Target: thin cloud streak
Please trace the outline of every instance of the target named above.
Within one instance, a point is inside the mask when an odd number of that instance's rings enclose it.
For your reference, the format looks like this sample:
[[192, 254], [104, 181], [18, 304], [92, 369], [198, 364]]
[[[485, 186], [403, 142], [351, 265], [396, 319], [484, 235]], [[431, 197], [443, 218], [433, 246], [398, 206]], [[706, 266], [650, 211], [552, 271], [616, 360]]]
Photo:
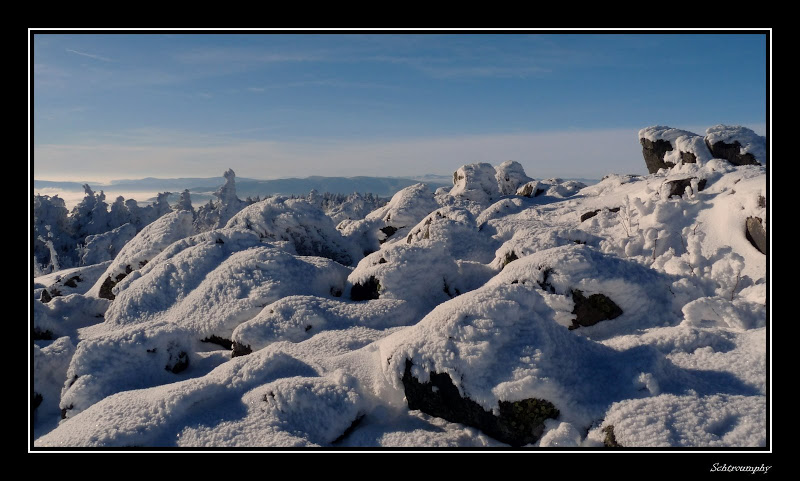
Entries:
[[79, 51], [71, 49], [66, 49], [66, 51], [75, 54], [98, 60], [105, 62], [115, 62], [112, 59], [98, 55]]

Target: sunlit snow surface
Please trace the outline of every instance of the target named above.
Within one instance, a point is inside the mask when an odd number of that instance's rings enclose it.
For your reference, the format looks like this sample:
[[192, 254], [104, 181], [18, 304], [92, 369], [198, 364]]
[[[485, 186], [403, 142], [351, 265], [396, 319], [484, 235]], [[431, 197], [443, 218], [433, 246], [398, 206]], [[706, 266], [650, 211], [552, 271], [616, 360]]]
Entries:
[[[424, 383], [431, 371], [449, 374], [460, 394], [495, 412], [499, 402], [537, 397], [554, 403], [561, 415], [548, 421], [536, 446], [571, 448], [603, 445], [609, 425], [621, 446], [733, 447], [766, 445], [767, 258], [745, 238], [746, 219], [759, 216], [768, 232], [765, 167], [733, 166], [722, 160], [705, 159], [647, 176], [609, 175], [599, 183], [585, 188], [556, 179], [531, 179], [516, 163], [467, 165], [456, 171], [452, 190], [412, 186], [398, 192], [388, 204], [362, 218], [337, 223], [306, 201], [273, 198], [245, 207], [220, 228], [197, 234], [186, 211], [168, 214], [140, 232], [112, 261], [85, 269], [86, 285], [44, 304], [38, 300], [43, 289], [62, 281], [67, 272], [34, 279], [34, 326], [57, 339], [34, 342], [34, 391], [43, 397], [34, 414], [34, 446], [75, 447], [290, 447], [505, 446], [479, 430], [407, 409], [402, 380], [406, 359], [413, 360], [412, 374]], [[619, 317], [572, 330], [573, 291], [607, 296], [623, 310]], [[114, 289], [114, 301], [97, 297], [104, 279], [127, 271]], [[669, 198], [669, 180], [691, 179], [683, 195]], [[649, 137], [691, 141], [691, 132], [652, 132]], [[231, 342], [251, 353], [235, 357], [219, 343]], [[375, 292], [364, 300], [350, 300], [366, 286]], [[514, 195], [527, 185], [540, 195]]]

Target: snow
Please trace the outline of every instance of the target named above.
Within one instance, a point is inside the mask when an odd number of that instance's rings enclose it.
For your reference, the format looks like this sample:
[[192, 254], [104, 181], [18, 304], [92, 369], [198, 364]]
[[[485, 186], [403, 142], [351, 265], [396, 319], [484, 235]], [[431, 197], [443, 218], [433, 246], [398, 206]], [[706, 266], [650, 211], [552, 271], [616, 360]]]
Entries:
[[[593, 186], [558, 179], [532, 180], [516, 162], [468, 164], [455, 171], [453, 189], [432, 191], [422, 183], [401, 190], [385, 205], [363, 215], [366, 200], [354, 197], [327, 214], [316, 195], [306, 200], [275, 196], [249, 205], [236, 199], [233, 172], [205, 212], [171, 211], [142, 230], [109, 261], [38, 277], [34, 281], [33, 325], [40, 334], [50, 330], [53, 340], [34, 341], [34, 389], [43, 399], [34, 413], [34, 447], [507, 447], [478, 429], [408, 409], [403, 379], [407, 359], [416, 380], [427, 383], [432, 372], [449, 375], [459, 394], [498, 415], [500, 401], [547, 400], [560, 411], [556, 419], [547, 419], [535, 447], [563, 449], [602, 446], [611, 425], [618, 443], [627, 447], [756, 447], [766, 445], [768, 367], [767, 257], [751, 245], [743, 231], [747, 217], [760, 217], [769, 231], [766, 168], [698, 157], [698, 161], [646, 176], [611, 174]], [[577, 324], [576, 291], [586, 298], [597, 295], [616, 304], [623, 313], [588, 326]], [[639, 133], [645, 138], [696, 142], [690, 132], [653, 126]], [[116, 281], [113, 300], [98, 297], [101, 285], [110, 277]], [[669, 196], [670, 181], [689, 179], [684, 194]], [[62, 291], [46, 304], [39, 300], [44, 289]], [[234, 357], [228, 340], [252, 352]], [[77, 275], [76, 288], [65, 284]]]
[[706, 139], [709, 144], [713, 145], [721, 141], [728, 144], [739, 142], [740, 146], [740, 153], [744, 154], [751, 153], [761, 164], [766, 164], [767, 160], [767, 151], [766, 138], [757, 134], [752, 130], [742, 126], [732, 126], [720, 124], [709, 128], [706, 130]]

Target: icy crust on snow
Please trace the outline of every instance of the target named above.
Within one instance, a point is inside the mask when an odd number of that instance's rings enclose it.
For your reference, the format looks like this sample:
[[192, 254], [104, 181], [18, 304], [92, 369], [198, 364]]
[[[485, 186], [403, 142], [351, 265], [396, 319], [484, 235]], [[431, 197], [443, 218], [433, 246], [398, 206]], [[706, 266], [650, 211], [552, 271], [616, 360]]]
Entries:
[[378, 299], [360, 303], [356, 303], [311, 296], [289, 296], [264, 307], [259, 314], [238, 326], [233, 332], [232, 340], [255, 351], [277, 341], [301, 342], [325, 330], [339, 330], [355, 326], [361, 326], [377, 329], [384, 329], [397, 326], [408, 325], [416, 321], [413, 310], [406, 301], [391, 299]]
[[354, 265], [362, 256], [360, 250], [338, 231], [330, 218], [319, 208], [302, 199], [291, 199], [283, 197], [273, 197], [244, 208], [229, 220], [225, 228], [253, 231], [261, 238], [270, 241], [286, 241], [293, 249], [292, 253], [304, 256], [314, 256], [327, 257], [345, 265]]
[[721, 124], [708, 128], [706, 132], [706, 140], [711, 146], [721, 141], [727, 144], [732, 144], [739, 141], [740, 147], [740, 153], [743, 154], [751, 153], [760, 163], [765, 164], [767, 159], [766, 142], [766, 138], [757, 134], [752, 130], [742, 126], [731, 126]]
[[98, 298], [102, 284], [110, 277], [113, 281], [119, 274], [126, 274], [131, 270], [138, 270], [168, 246], [173, 243], [192, 234], [193, 230], [192, 223], [192, 212], [180, 210], [166, 214], [147, 226], [125, 245], [106, 270], [98, 279], [94, 286], [88, 292], [87, 294]]
[[229, 339], [235, 327], [255, 316], [267, 305], [289, 295], [311, 295], [332, 297], [344, 290], [345, 280], [351, 269], [325, 258], [294, 256], [282, 250], [261, 242], [254, 232], [223, 229], [208, 232], [173, 244], [143, 268], [122, 281], [117, 296], [106, 314], [106, 325], [127, 325], [162, 319], [187, 328], [199, 339], [212, 335]]
[[[766, 447], [766, 397], [718, 394], [706, 396], [685, 396], [670, 394], [664, 394], [652, 398], [628, 400], [617, 403], [610, 409], [602, 427], [613, 426], [616, 441], [623, 446], [652, 447], [684, 447], [695, 446], [718, 447]], [[600, 447], [606, 435], [600, 427], [589, 432], [586, 445]]]

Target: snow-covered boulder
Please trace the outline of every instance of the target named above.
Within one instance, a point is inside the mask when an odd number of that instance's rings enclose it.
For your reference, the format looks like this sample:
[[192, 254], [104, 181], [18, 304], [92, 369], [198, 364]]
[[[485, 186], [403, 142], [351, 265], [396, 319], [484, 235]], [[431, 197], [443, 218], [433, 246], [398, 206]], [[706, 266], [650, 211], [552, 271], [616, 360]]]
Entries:
[[127, 223], [117, 228], [101, 234], [87, 236], [85, 249], [81, 259], [82, 265], [93, 265], [112, 260], [116, 257], [124, 246], [137, 235], [136, 227], [131, 223]]
[[522, 165], [515, 161], [508, 160], [502, 163], [495, 168], [496, 172], [495, 176], [498, 186], [501, 195], [514, 195], [521, 186], [533, 180], [527, 176]]
[[722, 158], [735, 165], [767, 165], [767, 154], [766, 137], [758, 135], [752, 130], [742, 126], [731, 126], [720, 124], [706, 129], [705, 143], [715, 158]]
[[338, 231], [330, 218], [319, 208], [302, 199], [291, 199], [283, 197], [271, 197], [243, 209], [229, 220], [225, 228], [245, 230], [256, 233], [260, 238], [270, 241], [286, 241], [290, 252], [303, 256], [318, 256], [332, 259], [344, 265], [354, 265], [362, 256], [360, 249]]
[[559, 178], [552, 178], [538, 181], [532, 180], [520, 186], [516, 191], [516, 195], [527, 197], [538, 197], [543, 195], [547, 197], [565, 198], [575, 195], [587, 185], [579, 181], [571, 180], [565, 181]]
[[639, 131], [639, 139], [642, 146], [645, 162], [650, 173], [654, 173], [663, 168], [670, 168], [681, 163], [698, 163], [702, 164], [713, 158], [702, 136], [691, 132], [679, 129], [659, 125], [644, 128]]
[[52, 298], [72, 294], [85, 294], [97, 281], [110, 265], [110, 260], [98, 264], [61, 270], [53, 273], [34, 278], [34, 293], [39, 292], [40, 299], [44, 302], [49, 302]]
[[113, 289], [116, 284], [132, 272], [142, 268], [150, 260], [172, 243], [193, 234], [192, 215], [191, 211], [179, 210], [164, 215], [140, 231], [133, 239], [126, 244], [94, 285], [88, 292], [87, 295], [113, 300], [115, 296]]
[[362, 326], [375, 329], [382, 329], [411, 324], [417, 320], [412, 309], [406, 301], [395, 299], [379, 299], [366, 302], [348, 302], [340, 300], [311, 296], [288, 296], [265, 307], [253, 318], [239, 325], [233, 332], [234, 355], [246, 353], [259, 350], [274, 342], [283, 341], [300, 342], [327, 330], [340, 330], [355, 326]]
[[454, 185], [450, 191], [450, 195], [480, 204], [487, 204], [496, 199], [502, 195], [496, 178], [497, 172], [494, 167], [487, 163], [475, 163], [462, 166], [453, 174], [453, 181]]
[[59, 404], [61, 392], [66, 376], [67, 368], [75, 351], [75, 346], [69, 337], [61, 337], [41, 348], [34, 343], [33, 350], [33, 376], [34, 406], [38, 415], [34, 422], [49, 415], [52, 419], [59, 410]]
[[204, 233], [175, 243], [141, 269], [128, 276], [120, 283], [117, 297], [106, 314], [106, 325], [129, 325], [162, 319], [189, 329], [198, 340], [214, 336], [229, 340], [235, 327], [255, 316], [267, 305], [289, 295], [312, 295], [330, 297], [342, 294], [349, 269], [327, 258], [295, 256], [261, 241], [255, 232], [230, 229], [222, 229]]
[[426, 184], [418, 183], [398, 191], [386, 205], [369, 213], [364, 219], [368, 221], [383, 220], [384, 224], [381, 228], [381, 241], [393, 240], [403, 237], [407, 229], [415, 225], [427, 215], [439, 207], [432, 193]]

